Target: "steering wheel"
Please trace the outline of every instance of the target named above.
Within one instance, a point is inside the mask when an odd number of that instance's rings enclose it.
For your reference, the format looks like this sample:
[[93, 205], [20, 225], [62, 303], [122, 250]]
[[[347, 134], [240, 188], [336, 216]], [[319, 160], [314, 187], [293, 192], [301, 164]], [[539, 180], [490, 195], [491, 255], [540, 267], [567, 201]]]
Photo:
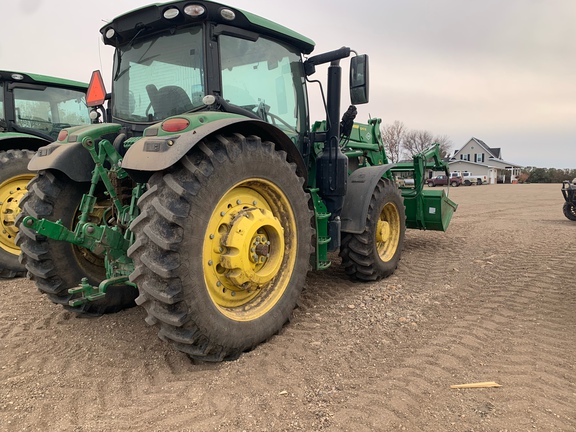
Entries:
[[[278, 126], [278, 123], [283, 125], [290, 130], [294, 130], [294, 127], [277, 115], [270, 112], [270, 106], [261, 101], [259, 104], [244, 105], [241, 107], [250, 111], [254, 111], [257, 116], [261, 118], [265, 121], [274, 125], [274, 126]], [[270, 123], [269, 119], [272, 120]]]
[[283, 119], [277, 115], [269, 112], [266, 115], [272, 119], [272, 124], [278, 127], [277, 122], [283, 125], [290, 130], [293, 131], [295, 130], [295, 127], [287, 122]]

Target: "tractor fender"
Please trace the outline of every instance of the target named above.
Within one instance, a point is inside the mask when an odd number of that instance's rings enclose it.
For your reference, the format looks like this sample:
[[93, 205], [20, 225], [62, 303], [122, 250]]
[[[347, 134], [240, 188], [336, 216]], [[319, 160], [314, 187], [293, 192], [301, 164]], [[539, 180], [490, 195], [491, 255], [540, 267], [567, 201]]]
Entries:
[[83, 182], [91, 180], [95, 164], [89, 152], [83, 147], [82, 142], [88, 139], [94, 141], [106, 136], [117, 134], [122, 126], [116, 123], [95, 123], [69, 127], [65, 129], [68, 132], [66, 137], [62, 141], [58, 141], [39, 148], [37, 152], [31, 160], [28, 166], [28, 170], [35, 171], [50, 169], [54, 169], [60, 171], [76, 182]]
[[95, 164], [88, 151], [84, 148], [80, 142], [70, 143], [59, 143], [55, 142], [39, 149], [28, 164], [29, 171], [36, 171], [48, 169], [54, 169], [63, 172], [71, 179], [77, 182], [81, 182], [90, 181]]
[[389, 169], [396, 165], [394, 162], [390, 164], [366, 167], [355, 170], [348, 178], [347, 192], [344, 198], [343, 207], [341, 214], [341, 231], [356, 234], [360, 234], [364, 232], [365, 228], [365, 224], [373, 191], [378, 182]]
[[[307, 175], [307, 169], [299, 150], [290, 138], [278, 128], [263, 121], [239, 116], [228, 116], [228, 117], [216, 119], [184, 132], [168, 135], [146, 136], [134, 143], [127, 151], [122, 162], [122, 168], [126, 170], [132, 175], [142, 171], [151, 173], [164, 170], [172, 166], [185, 156], [191, 149], [203, 139], [215, 133], [231, 134], [240, 133], [246, 136], [251, 135], [257, 135], [264, 141], [271, 141], [275, 143], [277, 150], [284, 150], [288, 155], [288, 160], [297, 164], [297, 173], [306, 179]], [[162, 124], [157, 124], [154, 128], [160, 128]]]

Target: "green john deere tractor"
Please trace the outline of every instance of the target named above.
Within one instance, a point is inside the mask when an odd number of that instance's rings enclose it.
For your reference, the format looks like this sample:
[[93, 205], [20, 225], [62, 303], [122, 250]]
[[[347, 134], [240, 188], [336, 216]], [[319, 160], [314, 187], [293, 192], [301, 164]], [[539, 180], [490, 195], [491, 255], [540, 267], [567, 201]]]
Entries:
[[[115, 311], [137, 304], [147, 309], [146, 323], [158, 326], [160, 337], [192, 358], [207, 361], [231, 360], [277, 333], [292, 313], [309, 271], [329, 268], [331, 252], [338, 251], [347, 274], [357, 281], [375, 281], [392, 274], [399, 263], [406, 228], [446, 230], [456, 206], [442, 191], [422, 191], [426, 169], [448, 171], [435, 146], [406, 164], [389, 164], [382, 144], [379, 118], [362, 125], [354, 122], [356, 105], [368, 102], [368, 57], [345, 48], [309, 57], [315, 46], [310, 39], [258, 16], [213, 2], [187, 0], [147, 6], [119, 16], [101, 29], [104, 43], [116, 47], [111, 98], [106, 110], [101, 105], [109, 98], [98, 71], [93, 74], [86, 101], [105, 122], [61, 130], [56, 141], [40, 149], [28, 167], [38, 172], [20, 206], [18, 245], [22, 248], [22, 260], [39, 289], [53, 301], [83, 313], [98, 314]], [[326, 120], [310, 124], [307, 94], [308, 78], [323, 64], [329, 64], [326, 94]], [[341, 60], [350, 57], [350, 106], [341, 119]], [[396, 179], [409, 176], [414, 180], [398, 187]]]
[[70, 126], [90, 123], [89, 112], [85, 103], [85, 95], [88, 85], [74, 81], [34, 74], [0, 70], [0, 277], [7, 278], [23, 276], [26, 268], [18, 261], [20, 250], [15, 244], [16, 232], [15, 219], [20, 210], [19, 203], [26, 190], [27, 183], [34, 177], [35, 173], [28, 171], [27, 166], [35, 151], [39, 148], [54, 141], [57, 137], [60, 130]]

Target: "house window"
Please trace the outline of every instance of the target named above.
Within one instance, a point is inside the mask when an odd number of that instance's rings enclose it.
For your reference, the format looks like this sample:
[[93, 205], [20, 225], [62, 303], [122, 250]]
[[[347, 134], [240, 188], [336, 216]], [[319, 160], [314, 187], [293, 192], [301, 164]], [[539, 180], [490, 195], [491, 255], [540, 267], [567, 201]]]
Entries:
[[470, 161], [470, 154], [461, 154], [460, 157], [460, 159], [466, 161]]
[[480, 162], [480, 163], [484, 162], [484, 153], [478, 153], [474, 155], [474, 162]]

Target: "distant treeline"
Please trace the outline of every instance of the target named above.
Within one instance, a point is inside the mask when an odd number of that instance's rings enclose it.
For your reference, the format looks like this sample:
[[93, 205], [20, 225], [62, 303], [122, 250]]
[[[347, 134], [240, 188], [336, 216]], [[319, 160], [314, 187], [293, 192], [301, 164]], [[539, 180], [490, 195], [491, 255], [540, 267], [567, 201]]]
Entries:
[[576, 178], [576, 169], [568, 169], [546, 168], [524, 167], [519, 177], [519, 182], [532, 183], [560, 183], [565, 180], [569, 180], [571, 181]]

